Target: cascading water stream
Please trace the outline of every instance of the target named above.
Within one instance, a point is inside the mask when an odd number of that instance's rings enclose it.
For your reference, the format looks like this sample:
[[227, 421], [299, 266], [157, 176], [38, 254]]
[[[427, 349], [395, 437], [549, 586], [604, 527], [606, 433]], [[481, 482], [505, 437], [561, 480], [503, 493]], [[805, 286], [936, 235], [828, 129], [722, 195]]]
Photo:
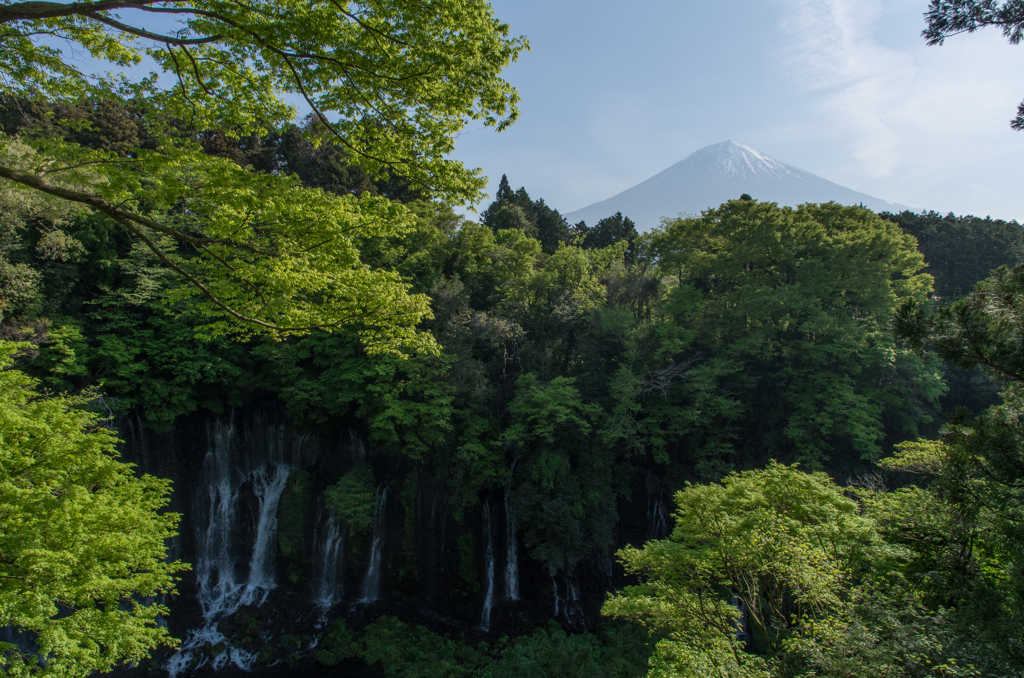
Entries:
[[253, 479], [254, 490], [259, 502], [259, 515], [248, 580], [239, 605], [253, 604], [259, 596], [259, 605], [264, 602], [269, 591], [276, 587], [275, 568], [275, 553], [278, 507], [288, 479], [291, 469], [282, 464], [274, 464], [270, 470], [262, 469], [255, 472]]
[[583, 615], [582, 608], [580, 604], [579, 587], [576, 577], [570, 573], [566, 575], [567, 593], [567, 597], [565, 603], [565, 617], [571, 628], [580, 628], [583, 624]]
[[489, 630], [490, 615], [494, 602], [494, 584], [495, 570], [493, 536], [489, 506], [489, 503], [485, 501], [483, 505], [483, 522], [486, 542], [485, 555], [486, 590], [481, 618], [481, 628], [485, 631]]
[[[204, 625], [199, 629], [189, 631], [178, 652], [173, 655], [165, 667], [172, 678], [185, 669], [192, 670], [208, 664], [216, 671], [230, 663], [247, 670], [256, 658], [251, 653], [231, 646], [217, 628], [218, 620], [235, 612], [243, 605], [262, 604], [270, 590], [276, 587], [274, 568], [278, 506], [291, 469], [282, 462], [267, 462], [249, 473], [238, 472], [232, 467], [231, 449], [237, 435], [233, 420], [227, 423], [217, 420], [208, 427], [209, 444], [203, 466], [203, 478], [207, 490], [199, 514], [206, 516], [205, 525], [200, 521], [196, 570], [198, 597], [203, 613]], [[248, 560], [248, 575], [244, 581], [237, 580], [238, 563], [232, 548], [238, 526], [238, 507], [241, 488], [250, 481], [259, 506], [253, 548]], [[207, 645], [224, 648], [214, 657], [195, 658], [195, 651]]]
[[554, 617], [563, 616], [571, 628], [582, 628], [584, 621], [584, 617], [580, 601], [578, 581], [570, 569], [563, 577], [565, 584], [565, 597], [560, 596], [557, 578], [555, 574], [551, 573], [551, 577], [553, 596]]
[[505, 581], [505, 596], [507, 600], [519, 600], [519, 578], [517, 552], [516, 529], [509, 496], [506, 492], [505, 499], [506, 533], [506, 558]]
[[364, 580], [362, 598], [357, 602], [364, 603], [369, 603], [379, 599], [379, 593], [385, 524], [385, 513], [387, 490], [387, 485], [379, 489], [379, 497], [376, 514], [374, 518], [370, 560]]
[[207, 490], [208, 506], [206, 527], [203, 531], [197, 556], [196, 570], [199, 593], [198, 598], [202, 608], [204, 618], [209, 619], [218, 616], [235, 602], [241, 586], [236, 580], [235, 563], [230, 549], [236, 521], [237, 484], [234, 480], [231, 465], [230, 448], [235, 435], [233, 423], [224, 424], [218, 420], [211, 425], [208, 434], [212, 443], [204, 461], [203, 469]]
[[345, 525], [343, 520], [338, 519], [334, 511], [330, 510], [323, 526], [314, 533], [314, 543], [317, 550], [318, 562], [317, 580], [314, 589], [314, 602], [324, 614], [343, 597], [340, 573], [344, 551], [345, 535]]
[[561, 599], [558, 593], [558, 586], [555, 574], [552, 572], [550, 573], [553, 595], [553, 617], [559, 617]]
[[730, 604], [737, 608], [739, 615], [735, 620], [733, 626], [734, 630], [733, 635], [739, 641], [746, 643], [750, 642], [749, 623], [749, 619], [746, 607], [742, 600], [738, 596], [733, 595], [730, 600]]
[[648, 539], [663, 539], [669, 535], [668, 518], [660, 480], [652, 470], [648, 470], [645, 482], [648, 498]]

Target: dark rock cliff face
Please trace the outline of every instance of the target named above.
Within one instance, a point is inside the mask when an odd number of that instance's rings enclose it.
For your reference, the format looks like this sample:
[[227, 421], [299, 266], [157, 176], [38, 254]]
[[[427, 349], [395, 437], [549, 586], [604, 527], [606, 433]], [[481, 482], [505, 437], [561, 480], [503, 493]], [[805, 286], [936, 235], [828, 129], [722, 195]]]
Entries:
[[[341, 422], [310, 432], [291, 427], [274, 401], [217, 415], [199, 414], [181, 418], [171, 432], [155, 433], [130, 416], [117, 422], [124, 460], [137, 464], [138, 471], [173, 479], [174, 491], [169, 510], [182, 514], [178, 536], [170, 543], [169, 556], [192, 564], [178, 585], [178, 595], [164, 602], [170, 607], [169, 628], [182, 642], [177, 651], [163, 651], [142, 666], [121, 670], [122, 674], [151, 675], [253, 670], [273, 676], [273, 666], [300, 664], [313, 676], [312, 651], [323, 628], [340, 617], [356, 630], [383, 613], [472, 640], [522, 635], [554, 618], [569, 632], [594, 627], [607, 592], [626, 583], [612, 552], [595, 553], [566, 571], [552, 572], [530, 557], [517, 537], [515, 515], [507, 496], [499, 489], [480, 495], [477, 510], [457, 515], [448, 504], [449, 484], [422, 467], [412, 469], [367, 448], [357, 422]], [[620, 506], [615, 544], [622, 545], [667, 536], [668, 522], [661, 482], [652, 470]], [[362, 463], [373, 469], [372, 518], [363, 529], [352, 529], [327, 498], [326, 490]], [[366, 669], [353, 663], [349, 676]]]

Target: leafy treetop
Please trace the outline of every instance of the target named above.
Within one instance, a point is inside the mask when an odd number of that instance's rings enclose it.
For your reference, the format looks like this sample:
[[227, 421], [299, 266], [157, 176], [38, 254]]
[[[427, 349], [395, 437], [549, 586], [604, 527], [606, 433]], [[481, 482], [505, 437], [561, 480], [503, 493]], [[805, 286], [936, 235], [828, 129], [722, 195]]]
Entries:
[[167, 562], [165, 540], [174, 536], [179, 515], [165, 512], [170, 482], [146, 475], [135, 477], [132, 466], [116, 460], [114, 433], [101, 427], [97, 416], [85, 409], [85, 397], [41, 397], [36, 381], [11, 367], [15, 351], [26, 346], [0, 341], [0, 543], [0, 625], [32, 634], [39, 656], [8, 643], [0, 643], [0, 675], [82, 677], [146, 657], [157, 646], [174, 644], [165, 627], [157, 624], [157, 615], [168, 614], [165, 607], [141, 599], [174, 591], [175, 573], [187, 567], [178, 562]]
[[[522, 38], [508, 38], [509, 28], [493, 17], [489, 4], [480, 0], [405, 3], [272, 0], [241, 4], [221, 1], [145, 0], [104, 0], [100, 2], [5, 2], [0, 8], [0, 23], [5, 44], [0, 63], [4, 91], [74, 102], [84, 96], [106, 99], [125, 94], [144, 99], [152, 108], [199, 129], [223, 129], [242, 134], [290, 119], [293, 113], [282, 97], [299, 96], [312, 110], [323, 126], [375, 175], [389, 168], [446, 196], [470, 198], [483, 186], [482, 178], [443, 158], [454, 149], [454, 137], [471, 118], [502, 129], [516, 119], [518, 95], [498, 74], [527, 45]], [[85, 47], [92, 57], [118, 67], [134, 66], [147, 56], [175, 80], [164, 89], [153, 76], [133, 84], [122, 78], [100, 79], [84, 74], [58, 49], [39, 39], [48, 35]], [[170, 20], [164, 33], [145, 30], [162, 16]]]
[[[280, 173], [261, 174], [203, 152], [194, 132], [213, 129], [231, 137], [263, 133], [295, 115], [285, 97], [298, 97], [312, 110], [316, 123], [305, 131], [314, 144], [329, 138], [374, 177], [399, 176], [424, 193], [451, 200], [475, 200], [484, 181], [480, 174], [444, 157], [453, 150], [455, 135], [472, 119], [502, 129], [516, 119], [518, 96], [499, 73], [527, 44], [511, 37], [483, 0], [448, 0], [428, 3], [267, 1], [255, 3], [105, 0], [65, 3], [20, 2], [0, 4], [1, 91], [18, 101], [40, 98], [77, 105], [85, 99], [97, 107], [126, 101], [146, 125], [146, 144], [87, 146], [22, 130], [22, 140], [0, 137], [0, 177], [26, 189], [103, 214], [151, 251], [153, 257], [188, 283], [179, 295], [197, 299], [197, 309], [211, 318], [208, 333], [246, 332], [289, 333], [354, 326], [371, 351], [435, 350], [431, 339], [413, 328], [430, 314], [425, 297], [408, 294], [409, 286], [394, 272], [369, 269], [359, 258], [360, 239], [396, 235], [408, 229], [411, 217], [402, 207], [371, 196], [328, 196]], [[123, 76], [100, 78], [85, 75], [44, 37], [63, 39], [118, 68], [150, 58], [172, 79], [167, 87], [156, 74], [133, 82]], [[160, 34], [138, 26], [162, 15], [177, 23]], [[58, 126], [88, 128], [88, 118], [59, 119]]]

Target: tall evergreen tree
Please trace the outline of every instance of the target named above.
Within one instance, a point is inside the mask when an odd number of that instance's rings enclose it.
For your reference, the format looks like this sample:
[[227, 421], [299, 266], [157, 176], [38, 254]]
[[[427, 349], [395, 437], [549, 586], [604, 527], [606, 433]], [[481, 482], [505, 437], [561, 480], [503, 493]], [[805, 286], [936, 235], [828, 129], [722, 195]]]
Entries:
[[540, 241], [543, 252], [554, 255], [560, 243], [567, 243], [570, 239], [570, 230], [567, 222], [557, 210], [547, 205], [542, 198], [536, 201], [532, 200], [524, 186], [513, 192], [510, 186], [506, 175], [503, 175], [493, 202], [481, 213], [481, 221], [495, 232], [506, 229], [517, 229]]
[[571, 240], [569, 225], [565, 218], [555, 209], [547, 205], [542, 197], [534, 203], [534, 213], [538, 236], [544, 252], [552, 253], [557, 250], [559, 243]]
[[592, 228], [587, 228], [583, 221], [576, 227], [581, 229], [585, 237], [583, 247], [591, 249], [599, 249], [623, 241], [632, 242], [639, 235], [632, 220], [623, 216], [621, 212], [617, 212], [613, 215], [602, 219]]
[[908, 210], [898, 214], [882, 213], [882, 217], [899, 225], [904, 232], [916, 237], [918, 246], [935, 280], [935, 294], [949, 302], [972, 293], [977, 284], [1001, 266], [1014, 266], [1024, 262], [1024, 229], [1015, 221], [1006, 221], [989, 217], [983, 219], [972, 215], [958, 216], [951, 213], [944, 216], [933, 211], [917, 214]]

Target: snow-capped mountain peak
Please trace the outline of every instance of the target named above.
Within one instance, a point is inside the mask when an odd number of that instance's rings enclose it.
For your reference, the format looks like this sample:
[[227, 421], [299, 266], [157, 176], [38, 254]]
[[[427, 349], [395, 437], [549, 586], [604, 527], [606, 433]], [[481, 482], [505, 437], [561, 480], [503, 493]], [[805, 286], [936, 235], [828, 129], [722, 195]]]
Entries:
[[709, 173], [722, 178], [745, 177], [767, 177], [788, 178], [798, 175], [800, 171], [752, 148], [729, 140], [719, 144], [707, 146], [695, 152], [681, 162], [695, 166], [703, 166], [708, 168]]
[[759, 200], [794, 206], [806, 202], [826, 202], [831, 200], [850, 205], [862, 204], [873, 210], [896, 212], [909, 208], [903, 205], [885, 201], [844, 187], [788, 164], [742, 144], [730, 140], [698, 149], [679, 162], [641, 183], [613, 197], [565, 215], [572, 224], [584, 219], [590, 225], [618, 211], [634, 220], [640, 230], [647, 230], [657, 225], [662, 217], [672, 218], [680, 214], [694, 214], [746, 193]]

